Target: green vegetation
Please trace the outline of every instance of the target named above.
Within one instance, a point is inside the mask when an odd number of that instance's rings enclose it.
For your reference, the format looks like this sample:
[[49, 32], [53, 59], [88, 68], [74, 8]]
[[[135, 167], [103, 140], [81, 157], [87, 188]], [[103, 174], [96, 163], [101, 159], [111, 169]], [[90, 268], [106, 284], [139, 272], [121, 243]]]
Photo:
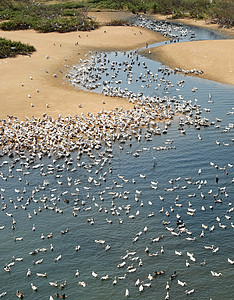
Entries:
[[34, 52], [32, 51], [36, 51], [34, 47], [30, 45], [21, 43], [22, 42], [17, 42], [5, 39], [0, 37], [0, 58], [1, 58], [13, 57], [19, 54], [24, 55], [29, 55], [27, 54]]
[[178, 18], [189, 17], [199, 19], [212, 19], [212, 21], [221, 25], [229, 27], [233, 26], [234, 6], [234, 0], [87, 0], [88, 5], [93, 8], [100, 9], [107, 9], [128, 10], [134, 13], [143, 13], [150, 12], [162, 14], [172, 14], [172, 18]]
[[[222, 26], [233, 27], [234, 5], [234, 0], [81, 0], [83, 1], [74, 0], [0, 0], [0, 19], [9, 21], [0, 24], [0, 29], [7, 30], [27, 29], [32, 28], [41, 32], [49, 32], [53, 31], [64, 32], [82, 30], [91, 30], [97, 28], [98, 24], [94, 21], [88, 18], [86, 12], [89, 10], [100, 10], [104, 9], [117, 10], [126, 10], [135, 13], [147, 13], [172, 14], [172, 18], [177, 18], [190, 17], [198, 19], [211, 19], [213, 23], [218, 23]], [[111, 25], [120, 25], [119, 21]]]
[[128, 21], [124, 20], [113, 20], [105, 25], [110, 26], [129, 26], [133, 24]]
[[234, 0], [225, 0], [227, 1], [220, 0], [216, 0], [215, 2], [216, 4], [211, 12], [212, 19], [214, 23], [217, 23], [221, 25], [221, 26], [232, 27], [234, 24], [233, 18], [234, 16]]
[[86, 17], [85, 13], [80, 10], [84, 8], [84, 2], [72, 3], [62, 3], [47, 5], [32, 2], [24, 0], [18, 1], [17, 2], [4, 0], [0, 0], [0, 19], [9, 20], [0, 24], [0, 29], [6, 30], [34, 29], [43, 32], [50, 32], [55, 31], [59, 32], [80, 31], [89, 31], [98, 27], [98, 24], [94, 21]]

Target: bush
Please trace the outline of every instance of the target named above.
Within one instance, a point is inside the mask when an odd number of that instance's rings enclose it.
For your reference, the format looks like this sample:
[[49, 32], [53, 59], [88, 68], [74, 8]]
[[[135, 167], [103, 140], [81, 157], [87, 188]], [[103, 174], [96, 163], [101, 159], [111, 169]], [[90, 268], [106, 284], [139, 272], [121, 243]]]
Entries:
[[66, 3], [49, 5], [33, 4], [28, 3], [27, 5], [23, 4], [19, 0], [19, 4], [10, 5], [2, 10], [2, 12], [0, 8], [0, 18], [5, 19], [11, 19], [8, 21], [0, 24], [0, 28], [3, 30], [15, 30], [28, 29], [32, 28], [41, 32], [51, 32], [55, 31], [62, 32], [76, 31], [79, 30], [83, 31], [87, 30], [89, 31], [98, 27], [98, 23], [95, 22], [86, 17], [82, 12], [78, 10], [85, 5], [81, 2], [77, 3]]
[[26, 19], [20, 18], [15, 18], [15, 19], [1, 23], [0, 26], [1, 29], [6, 31], [15, 30], [23, 30], [33, 28], [34, 26], [35, 21], [32, 21], [34, 20], [30, 18]]
[[[195, 18], [200, 18], [209, 17], [222, 25], [233, 26], [234, 6], [234, 0], [206, 0], [87, 0], [76, 2], [66, 2], [55, 4], [45, 5], [28, 0], [0, 0], [0, 19], [10, 20], [12, 23], [1, 25], [2, 30], [8, 30], [34, 28], [46, 32], [45, 30], [62, 32], [76, 30], [89, 30], [97, 27], [97, 23], [93, 25], [83, 13], [82, 15], [82, 10], [91, 9], [102, 10], [100, 9], [128, 10], [134, 13], [151, 11], [155, 13], [168, 14], [173, 14], [173, 18], [180, 18], [186, 15]], [[77, 16], [79, 20], [72, 19]], [[65, 26], [64, 30], [61, 29], [61, 26]]]
[[124, 20], [113, 20], [105, 25], [110, 26], [129, 26], [132, 24], [128, 21]]
[[211, 9], [210, 12], [212, 19], [214, 22], [220, 24], [220, 26], [232, 27], [234, 24], [233, 18], [234, 14], [234, 1], [230, 0], [216, 0]]
[[26, 44], [20, 43], [22, 42], [17, 42], [5, 39], [0, 37], [0, 58], [15, 57], [17, 54], [26, 55], [33, 52], [33, 51], [37, 51], [36, 50], [33, 46]]
[[184, 18], [185, 16], [184, 12], [181, 10], [177, 9], [173, 14], [172, 18], [175, 19]]
[[44, 33], [49, 32], [61, 32], [59, 33], [74, 31], [89, 31], [94, 29], [98, 27], [97, 23], [92, 20], [89, 20], [81, 18], [76, 17], [72, 17], [70, 18], [61, 18], [47, 19], [43, 19], [40, 23], [39, 21], [35, 27], [36, 31], [37, 30]]

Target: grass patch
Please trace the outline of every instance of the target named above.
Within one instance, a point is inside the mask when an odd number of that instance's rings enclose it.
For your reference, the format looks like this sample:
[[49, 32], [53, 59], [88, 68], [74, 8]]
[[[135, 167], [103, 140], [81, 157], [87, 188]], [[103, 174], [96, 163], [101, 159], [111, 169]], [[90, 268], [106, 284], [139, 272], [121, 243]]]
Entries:
[[9, 40], [0, 37], [0, 58], [14, 57], [15, 56], [19, 54], [23, 55], [27, 55], [37, 50], [33, 47], [33, 46], [19, 42]]

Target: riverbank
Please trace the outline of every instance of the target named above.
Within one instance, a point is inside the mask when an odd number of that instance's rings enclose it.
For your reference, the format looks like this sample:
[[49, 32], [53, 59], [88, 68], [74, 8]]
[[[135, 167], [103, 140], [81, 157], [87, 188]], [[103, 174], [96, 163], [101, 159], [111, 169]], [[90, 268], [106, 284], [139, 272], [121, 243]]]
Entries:
[[173, 69], [175, 68], [179, 68], [187, 70], [195, 69], [198, 70], [202, 70], [205, 72], [203, 74], [199, 74], [199, 77], [212, 80], [223, 83], [230, 84], [234, 85], [234, 61], [233, 54], [234, 44], [234, 40], [212, 40], [210, 41], [197, 41], [165, 45], [155, 48], [150, 49], [151, 54], [149, 56], [149, 51], [143, 51], [143, 53], [152, 59], [159, 61]]
[[[1, 104], [0, 118], [4, 118], [8, 115], [13, 115], [23, 119], [27, 116], [40, 116], [44, 113], [56, 117], [60, 114], [66, 115], [71, 114], [71, 115], [90, 112], [96, 113], [103, 109], [110, 110], [116, 107], [127, 109], [131, 108], [132, 104], [128, 103], [126, 99], [105, 97], [105, 104], [103, 104], [103, 95], [76, 89], [65, 82], [64, 77], [72, 65], [79, 63], [79, 59], [84, 59], [86, 54], [90, 51], [102, 51], [129, 50], [143, 47], [146, 43], [151, 44], [156, 42], [165, 40], [166, 39], [157, 33], [141, 28], [124, 26], [118, 27], [107, 26], [90, 32], [50, 33], [44, 34], [35, 32], [34, 30], [14, 31], [1, 31], [0, 35], [5, 38], [32, 44], [38, 50], [30, 56], [19, 56], [0, 60], [1, 83], [0, 94], [0, 106]], [[83, 108], [78, 108], [81, 103]]]
[[191, 26], [201, 27], [210, 30], [217, 31], [231, 38], [234, 38], [234, 28], [228, 28], [220, 27], [219, 24], [214, 24], [209, 21], [211, 20], [200, 20], [188, 18], [173, 19], [172, 16], [173, 15], [165, 15], [155, 14], [151, 16], [157, 20], [165, 20], [180, 23], [187, 25], [193, 25]]
[[[164, 64], [169, 66], [172, 68], [176, 68], [204, 70], [204, 73], [199, 75], [200, 77], [228, 84], [234, 84], [234, 66], [234, 61], [232, 53], [234, 48], [233, 44], [233, 40], [227, 40], [223, 41], [206, 41], [198, 42], [173, 44], [162, 46], [156, 49], [151, 49], [151, 55], [147, 55], [148, 50], [143, 51], [147, 56], [156, 60], [160, 60]], [[158, 14], [154, 15], [148, 15], [158, 20], [166, 20], [203, 28], [221, 33], [231, 38], [234, 38], [234, 28], [229, 29], [220, 27], [218, 24], [213, 24], [206, 20], [199, 20], [186, 18], [184, 19], [172, 19], [172, 15], [161, 15]], [[90, 12], [89, 16], [95, 18], [93, 19], [102, 24], [110, 22], [115, 19], [120, 20], [126, 20], [134, 15], [127, 12]]]

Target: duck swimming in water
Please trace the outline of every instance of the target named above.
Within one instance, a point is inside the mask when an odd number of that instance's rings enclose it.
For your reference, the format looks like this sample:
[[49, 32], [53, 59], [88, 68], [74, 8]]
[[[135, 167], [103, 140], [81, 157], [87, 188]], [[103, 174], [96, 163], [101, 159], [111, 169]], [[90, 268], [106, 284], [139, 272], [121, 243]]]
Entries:
[[170, 280], [171, 280], [175, 279], [177, 275], [176, 271], [175, 270], [174, 274], [171, 275]]
[[23, 299], [24, 296], [23, 295], [20, 291], [19, 293], [19, 290], [17, 290], [16, 295], [19, 299]]
[[154, 277], [158, 276], [156, 275], [161, 275], [165, 274], [165, 271], [163, 270], [159, 271], [153, 271]]
[[64, 294], [59, 295], [57, 292], [55, 295], [58, 299], [59, 298], [64, 299], [68, 297]]

